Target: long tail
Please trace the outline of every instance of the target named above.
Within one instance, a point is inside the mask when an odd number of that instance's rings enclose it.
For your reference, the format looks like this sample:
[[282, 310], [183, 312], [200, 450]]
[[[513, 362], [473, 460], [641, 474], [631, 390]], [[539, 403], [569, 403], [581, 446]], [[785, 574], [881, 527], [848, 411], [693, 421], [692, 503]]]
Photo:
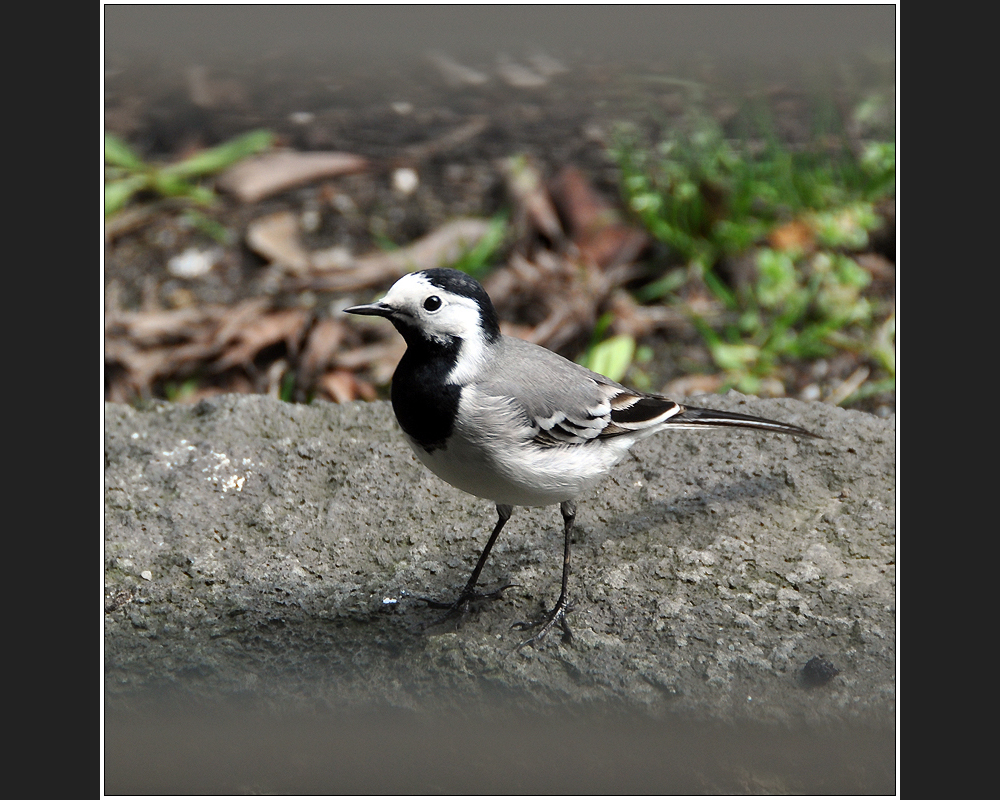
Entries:
[[783, 434], [802, 436], [821, 439], [823, 437], [798, 426], [744, 414], [690, 406], [682, 406], [683, 410], [667, 419], [667, 424], [677, 428], [731, 427], [762, 430]]

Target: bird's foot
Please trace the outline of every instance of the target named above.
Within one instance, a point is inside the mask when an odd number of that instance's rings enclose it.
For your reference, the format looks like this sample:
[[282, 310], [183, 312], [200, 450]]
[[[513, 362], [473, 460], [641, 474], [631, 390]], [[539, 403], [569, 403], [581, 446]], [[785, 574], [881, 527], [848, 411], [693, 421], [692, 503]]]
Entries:
[[456, 617], [463, 617], [471, 612], [473, 603], [477, 601], [501, 599], [505, 590], [516, 586], [516, 584], [507, 584], [491, 592], [478, 592], [473, 589], [465, 589], [453, 602], [440, 601], [429, 598], [419, 598], [430, 608], [443, 609], [446, 613], [420, 627], [425, 628], [440, 624]]
[[535, 635], [524, 641], [516, 648], [517, 653], [527, 646], [535, 646], [557, 625], [563, 630], [562, 643], [569, 644], [572, 640], [572, 634], [565, 616], [574, 609], [566, 597], [561, 595], [552, 611], [544, 613], [541, 619], [534, 622], [515, 622], [511, 627], [516, 630], [529, 630], [537, 627], [539, 631]]

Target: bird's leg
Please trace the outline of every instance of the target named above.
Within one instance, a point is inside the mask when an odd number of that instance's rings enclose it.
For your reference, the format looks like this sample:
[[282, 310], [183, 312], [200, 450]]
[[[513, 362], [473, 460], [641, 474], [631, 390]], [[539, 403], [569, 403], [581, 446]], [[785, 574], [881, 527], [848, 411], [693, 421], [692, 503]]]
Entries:
[[564, 501], [560, 506], [564, 522], [564, 549], [561, 591], [558, 599], [552, 611], [546, 613], [540, 621], [532, 623], [519, 622], [514, 624], [512, 628], [522, 630], [541, 626], [536, 634], [523, 642], [517, 647], [518, 651], [529, 645], [533, 646], [543, 639], [557, 623], [563, 630], [563, 641], [567, 643], [572, 640], [572, 634], [564, 616], [572, 610], [572, 606], [568, 599], [567, 589], [570, 570], [570, 558], [573, 526], [576, 514], [576, 504], [572, 501]]
[[455, 601], [450, 603], [432, 600], [428, 598], [422, 598], [430, 608], [448, 609], [448, 613], [434, 623], [441, 622], [457, 613], [463, 613], [468, 611], [470, 603], [477, 599], [496, 599], [502, 596], [502, 592], [514, 584], [508, 584], [488, 593], [480, 593], [475, 591], [480, 575], [490, 552], [502, 529], [512, 514], [513, 506], [497, 504], [498, 520], [482, 553], [465, 587]]

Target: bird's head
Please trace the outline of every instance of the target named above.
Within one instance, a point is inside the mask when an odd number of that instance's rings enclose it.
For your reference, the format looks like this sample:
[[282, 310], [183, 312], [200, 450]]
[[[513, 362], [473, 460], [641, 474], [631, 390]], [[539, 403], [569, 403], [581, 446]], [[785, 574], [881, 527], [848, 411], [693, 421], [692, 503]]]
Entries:
[[429, 269], [408, 274], [399, 279], [381, 300], [344, 309], [346, 313], [386, 317], [395, 326], [410, 346], [436, 344], [448, 347], [476, 343], [485, 346], [498, 340], [500, 336], [498, 317], [489, 296], [478, 282], [464, 273], [450, 269]]

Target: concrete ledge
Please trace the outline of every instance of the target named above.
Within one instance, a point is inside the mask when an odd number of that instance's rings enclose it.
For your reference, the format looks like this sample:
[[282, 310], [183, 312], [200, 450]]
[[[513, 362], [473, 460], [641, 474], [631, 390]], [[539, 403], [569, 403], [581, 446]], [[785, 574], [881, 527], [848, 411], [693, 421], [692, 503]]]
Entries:
[[[821, 442], [747, 432], [670, 432], [641, 443], [595, 496], [581, 500], [572, 576], [574, 642], [567, 647], [554, 633], [541, 649], [513, 652], [523, 635], [509, 626], [552, 604], [559, 585], [561, 523], [557, 508], [516, 509], [484, 572], [483, 586], [518, 585], [462, 624], [416, 630], [435, 616], [413, 597], [453, 597], [464, 582], [496, 517], [490, 505], [443, 484], [416, 462], [398, 432], [388, 403], [294, 406], [258, 396], [228, 396], [192, 407], [157, 404], [144, 410], [106, 405], [106, 687], [109, 698], [166, 686], [214, 696], [248, 692], [288, 700], [321, 696], [330, 704], [375, 702], [403, 708], [449, 708], [502, 697], [532, 706], [613, 700], [648, 709], [683, 709], [697, 716], [758, 719], [890, 717], [894, 715], [895, 420], [790, 400], [761, 400], [732, 394], [703, 402], [800, 424], [827, 437]], [[809, 688], [801, 670], [817, 655], [840, 671], [828, 684]]]
[[827, 438], [809, 441], [750, 432], [667, 432], [639, 444], [610, 480], [580, 504], [571, 583], [573, 643], [566, 645], [555, 631], [539, 650], [514, 651], [524, 634], [510, 629], [512, 622], [532, 618], [558, 594], [562, 523], [557, 508], [517, 509], [484, 570], [483, 587], [518, 584], [462, 624], [419, 629], [436, 615], [415, 597], [453, 598], [464, 583], [496, 518], [492, 506], [441, 483], [410, 455], [386, 403], [300, 406], [256, 396], [226, 396], [191, 407], [156, 403], [142, 410], [108, 403], [105, 410], [105, 664], [106, 710], [117, 715], [169, 697], [188, 709], [235, 702], [238, 707], [300, 712], [376, 708], [435, 715], [573, 713], [612, 708], [640, 718], [795, 726], [856, 726], [893, 735], [895, 700], [895, 420], [790, 400], [763, 400], [732, 394], [700, 402], [799, 424]]

